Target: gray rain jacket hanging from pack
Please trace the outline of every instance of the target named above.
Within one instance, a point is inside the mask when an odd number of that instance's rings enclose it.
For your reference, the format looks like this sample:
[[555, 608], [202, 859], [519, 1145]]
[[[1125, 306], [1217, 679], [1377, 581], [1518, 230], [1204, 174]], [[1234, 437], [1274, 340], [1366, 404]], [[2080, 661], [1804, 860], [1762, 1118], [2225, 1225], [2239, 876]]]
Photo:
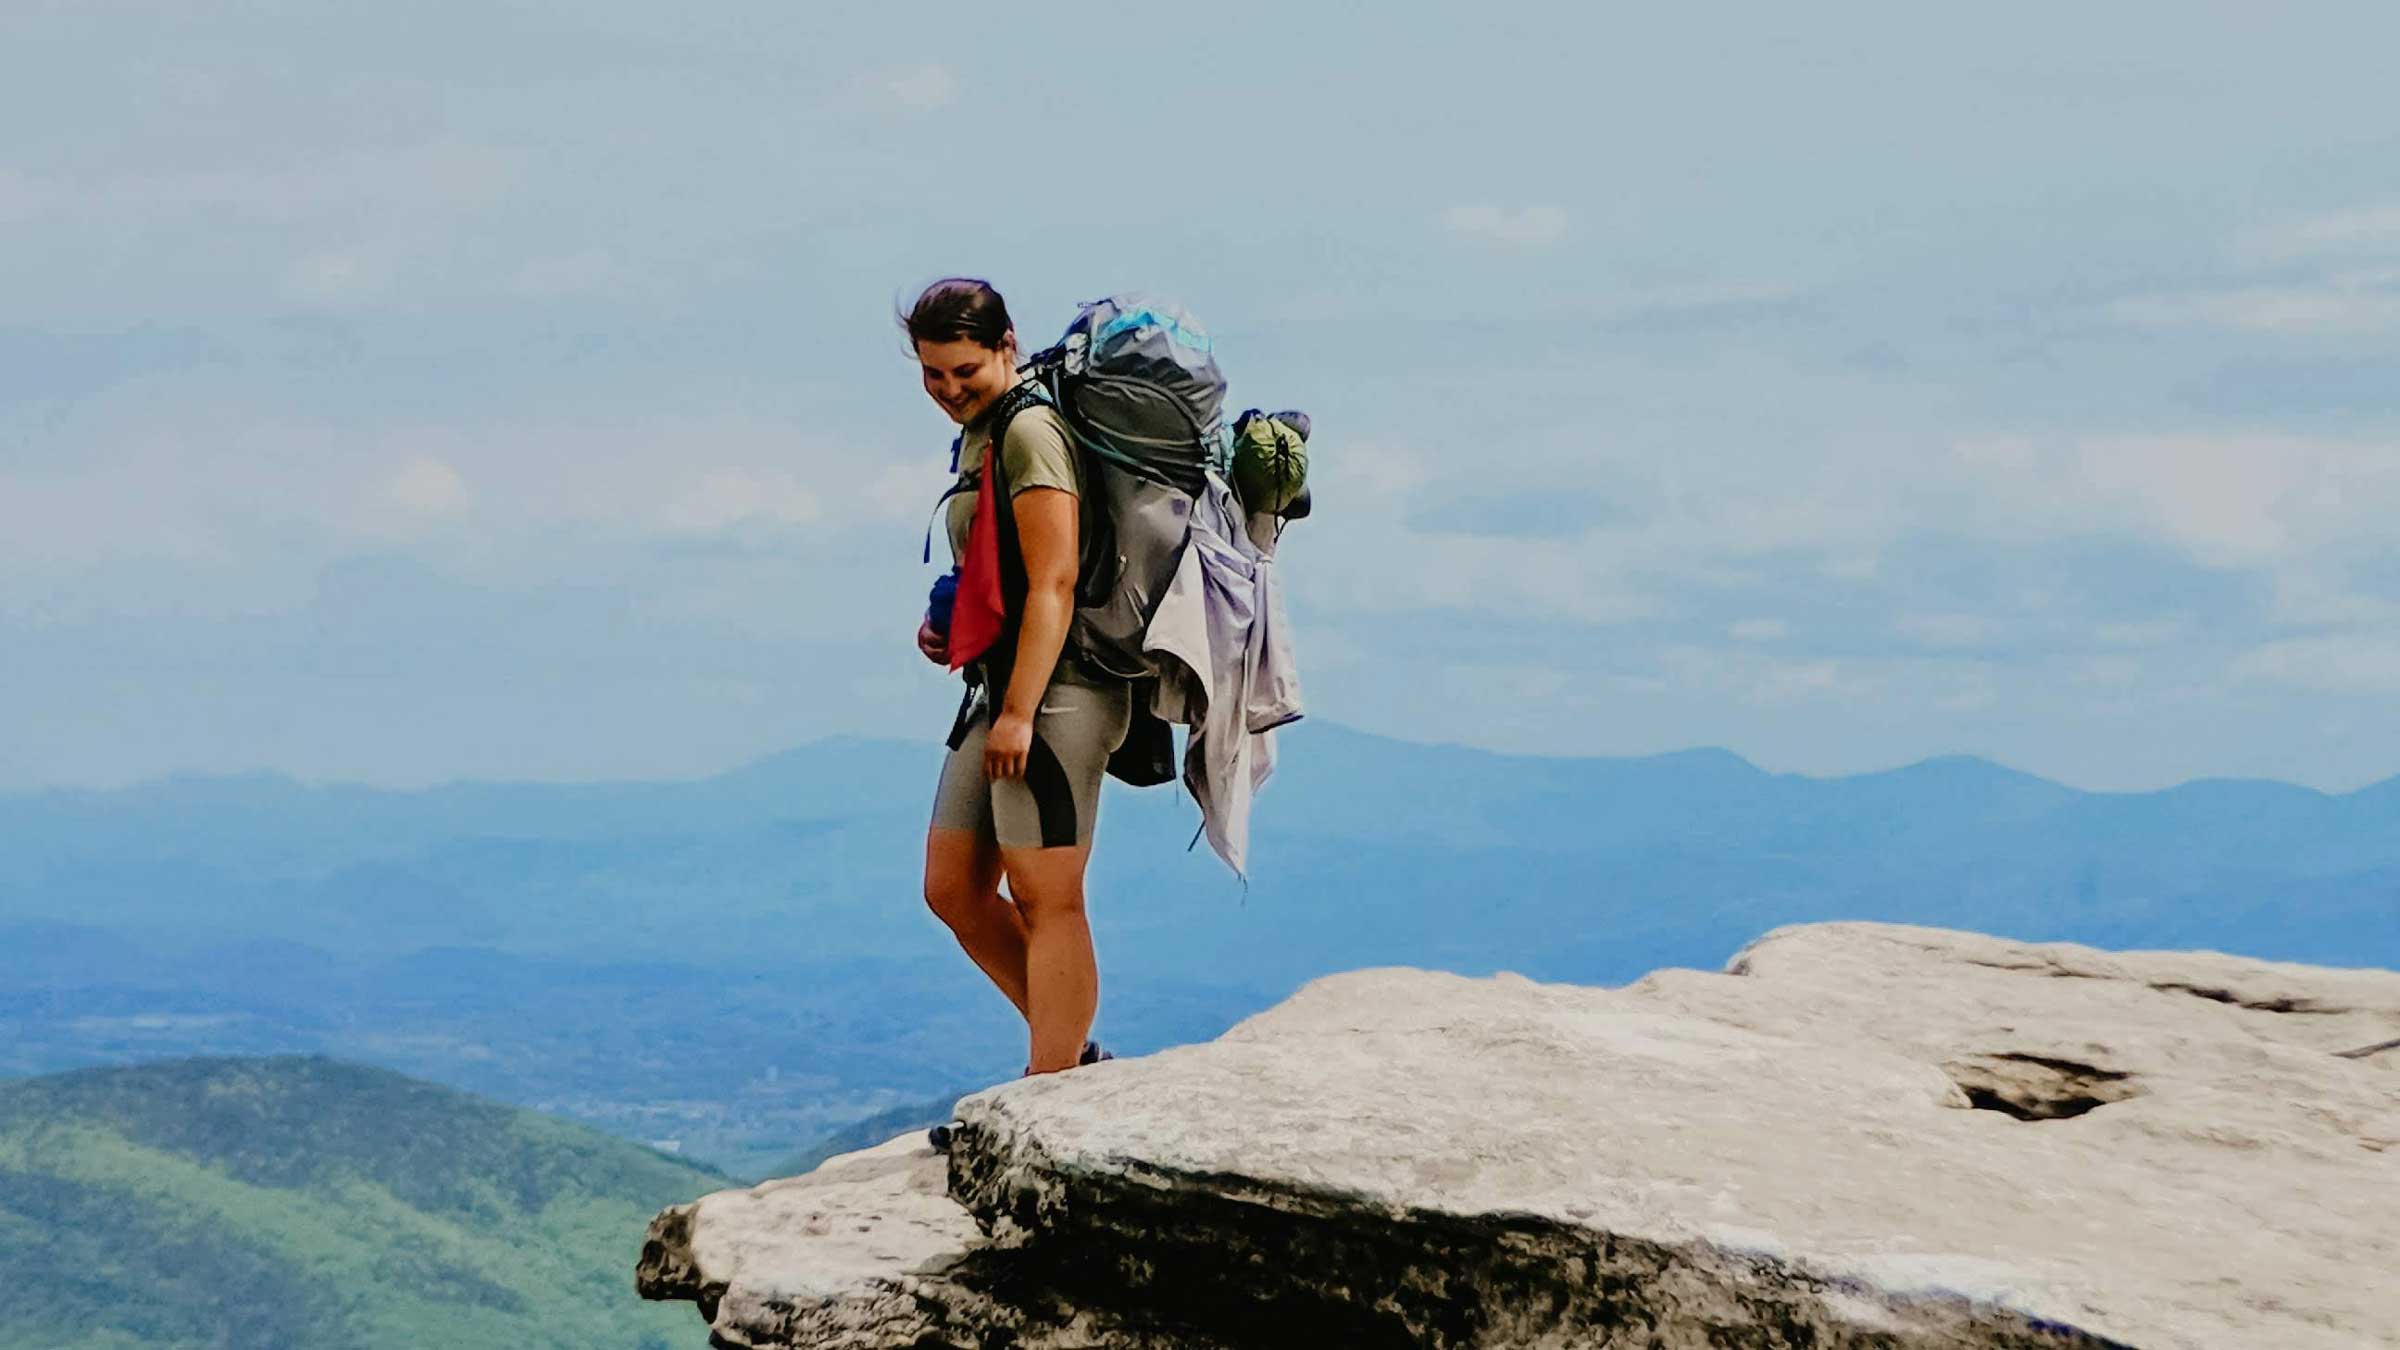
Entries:
[[1145, 632], [1144, 647], [1159, 673], [1151, 709], [1160, 719], [1189, 726], [1182, 777], [1202, 813], [1203, 828], [1216, 854], [1245, 879], [1251, 803], [1274, 769], [1273, 730], [1302, 716], [1298, 676], [1293, 663], [1274, 558], [1251, 541], [1241, 507], [1225, 480], [1211, 469], [1204, 493], [1194, 501], [1191, 525], [1180, 559]]

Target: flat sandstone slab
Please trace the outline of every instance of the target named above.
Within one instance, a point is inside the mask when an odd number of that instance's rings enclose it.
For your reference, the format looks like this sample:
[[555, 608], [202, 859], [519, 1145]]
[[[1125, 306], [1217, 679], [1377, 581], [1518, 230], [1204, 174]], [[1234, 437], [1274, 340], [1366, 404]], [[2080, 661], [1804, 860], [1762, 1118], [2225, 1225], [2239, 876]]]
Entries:
[[[899, 1212], [962, 1202], [970, 1221], [885, 1264], [807, 1235], [729, 1226], [760, 1206], [821, 1207], [829, 1171], [676, 1209], [703, 1286], [722, 1283], [716, 1332], [728, 1345], [958, 1345], [1011, 1318], [1025, 1345], [1930, 1346], [2353, 1347], [2400, 1344], [2400, 1051], [2400, 974], [2281, 965], [2201, 953], [2115, 953], [1892, 925], [1849, 923], [1784, 928], [1739, 953], [1724, 974], [1668, 969], [1616, 990], [1382, 968], [1326, 977], [1208, 1043], [1004, 1085], [966, 1098], [949, 1163], [920, 1151]], [[845, 1328], [866, 1326], [854, 1312], [932, 1279], [973, 1295], [935, 1294], [951, 1322], [925, 1339], [758, 1339], [739, 1308], [811, 1304]]]

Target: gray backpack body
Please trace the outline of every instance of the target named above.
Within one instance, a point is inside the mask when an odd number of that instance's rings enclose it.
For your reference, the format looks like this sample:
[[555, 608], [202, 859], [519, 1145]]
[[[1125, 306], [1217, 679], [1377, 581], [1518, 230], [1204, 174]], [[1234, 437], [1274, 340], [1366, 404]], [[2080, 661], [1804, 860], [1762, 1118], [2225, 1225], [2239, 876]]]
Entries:
[[1082, 454], [1086, 489], [1076, 611], [1068, 640], [1088, 662], [1120, 678], [1139, 679], [1156, 673], [1142, 642], [1153, 614], [1181, 559], [1195, 500], [1205, 492], [1207, 475], [1219, 462], [1225, 381], [1213, 358], [1213, 343], [1187, 313], [1168, 303], [1130, 294], [1084, 303], [1059, 344], [1033, 356], [1027, 370], [1070, 430]]
[[1205, 471], [1218, 463], [1226, 382], [1214, 359], [1212, 339], [1178, 306], [1135, 294], [1084, 303], [1059, 344], [1032, 359], [1064, 417], [1095, 455], [1126, 470], [1196, 497], [1204, 490]]
[[[1025, 367], [1033, 385], [1012, 392], [994, 412], [993, 445], [1002, 445], [1007, 421], [1037, 399], [1055, 406], [1076, 441], [1084, 476], [1076, 605], [1066, 642], [1088, 666], [1131, 681], [1158, 674], [1143, 642], [1153, 616], [1181, 564], [1196, 502], [1206, 492], [1208, 474], [1220, 465], [1224, 384], [1208, 335], [1178, 306], [1132, 294], [1085, 303], [1059, 343], [1033, 356]], [[1109, 768], [1113, 775], [1141, 786], [1173, 779], [1172, 745], [1165, 722], [1137, 715], [1135, 728]], [[1012, 513], [1000, 510], [1004, 572], [1017, 559]]]

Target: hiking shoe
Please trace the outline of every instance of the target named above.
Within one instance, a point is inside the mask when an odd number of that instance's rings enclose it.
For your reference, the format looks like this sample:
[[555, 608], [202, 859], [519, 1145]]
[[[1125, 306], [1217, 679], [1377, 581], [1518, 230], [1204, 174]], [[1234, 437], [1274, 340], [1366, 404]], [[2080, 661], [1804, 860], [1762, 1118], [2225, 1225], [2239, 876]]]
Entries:
[[[1114, 1054], [1101, 1046], [1095, 1041], [1086, 1039], [1080, 1051], [1076, 1064], [1069, 1067], [1079, 1067], [1114, 1058]], [[1035, 1073], [1028, 1063], [1021, 1072], [1020, 1077], [1032, 1077]]]

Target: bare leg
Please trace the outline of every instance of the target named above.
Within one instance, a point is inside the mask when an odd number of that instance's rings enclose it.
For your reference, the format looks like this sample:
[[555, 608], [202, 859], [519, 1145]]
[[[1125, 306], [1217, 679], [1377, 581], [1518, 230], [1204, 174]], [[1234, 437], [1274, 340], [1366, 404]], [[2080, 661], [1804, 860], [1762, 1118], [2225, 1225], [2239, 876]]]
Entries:
[[1098, 971], [1084, 904], [1084, 876], [1090, 845], [1054, 848], [1003, 848], [1000, 852], [1012, 896], [1016, 897], [1027, 926], [1025, 973], [1027, 988], [1031, 1071], [1041, 1073], [1075, 1067], [1095, 1017], [1098, 998]]
[[1018, 904], [998, 892], [1002, 871], [1001, 851], [993, 838], [979, 831], [934, 826], [927, 835], [924, 894], [929, 907], [952, 930], [964, 951], [1023, 1015], [1029, 1015], [1027, 971], [1028, 924]]

